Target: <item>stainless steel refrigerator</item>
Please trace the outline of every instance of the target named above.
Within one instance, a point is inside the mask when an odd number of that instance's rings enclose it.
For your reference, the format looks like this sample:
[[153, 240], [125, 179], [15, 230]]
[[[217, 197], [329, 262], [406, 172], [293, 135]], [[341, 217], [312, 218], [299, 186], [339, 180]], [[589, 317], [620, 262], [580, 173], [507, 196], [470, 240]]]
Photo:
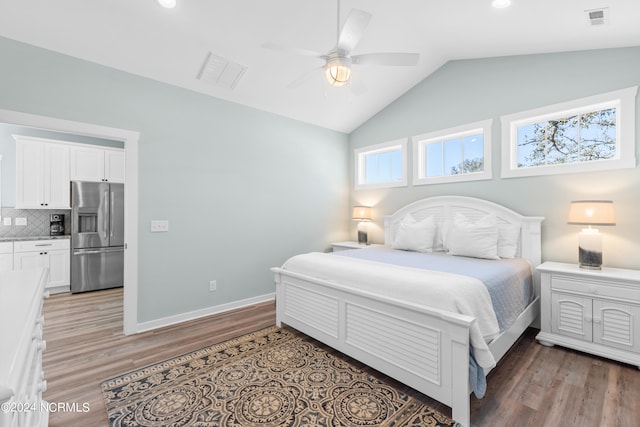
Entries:
[[71, 292], [76, 293], [123, 286], [124, 278], [124, 184], [115, 184], [100, 182], [87, 182], [73, 181], [71, 185], [71, 203], [72, 207], [71, 228]]

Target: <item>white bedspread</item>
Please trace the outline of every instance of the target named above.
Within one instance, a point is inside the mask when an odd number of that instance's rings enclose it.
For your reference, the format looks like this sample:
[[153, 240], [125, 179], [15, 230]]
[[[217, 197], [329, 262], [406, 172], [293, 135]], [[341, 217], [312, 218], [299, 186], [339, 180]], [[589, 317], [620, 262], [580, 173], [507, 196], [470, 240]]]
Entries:
[[485, 341], [494, 338], [500, 331], [489, 293], [481, 280], [462, 275], [393, 265], [359, 259], [335, 256], [327, 253], [309, 253], [295, 256], [286, 261], [282, 268], [290, 271], [321, 279], [344, 286], [369, 292], [382, 296], [474, 317], [477, 321], [471, 326], [470, 341], [477, 363], [486, 370], [494, 367], [496, 362]]

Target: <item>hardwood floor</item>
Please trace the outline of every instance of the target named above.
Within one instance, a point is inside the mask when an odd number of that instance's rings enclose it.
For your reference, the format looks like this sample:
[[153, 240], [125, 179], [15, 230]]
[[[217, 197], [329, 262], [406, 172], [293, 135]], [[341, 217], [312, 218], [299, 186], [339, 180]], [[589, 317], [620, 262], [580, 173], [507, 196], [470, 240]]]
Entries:
[[[43, 367], [48, 386], [43, 398], [49, 402], [68, 403], [71, 408], [78, 407], [77, 411], [50, 413], [49, 427], [107, 427], [108, 423], [100, 386], [101, 381], [130, 371], [211, 345], [275, 324], [275, 304], [271, 302], [256, 305], [239, 310], [135, 335], [125, 336], [122, 332], [123, 306], [122, 301], [122, 288], [78, 294], [57, 294], [45, 300], [44, 309], [45, 322], [44, 335], [47, 342], [47, 348], [43, 355]], [[89, 411], [83, 412], [84, 403], [88, 403]]]
[[[50, 427], [107, 427], [106, 413], [99, 384], [105, 379], [244, 334], [274, 324], [275, 308], [273, 303], [266, 303], [132, 336], [122, 335], [122, 289], [76, 294], [57, 294], [45, 301], [44, 313], [46, 321], [44, 331], [47, 347], [44, 357], [44, 372], [49, 386], [44, 398], [49, 402], [75, 404], [77, 411], [50, 413]], [[539, 345], [535, 340], [536, 329], [529, 329], [489, 376], [487, 396], [479, 400], [473, 397], [471, 418], [474, 427], [528, 426], [635, 427], [640, 426], [640, 372], [636, 367], [619, 363], [558, 347], [549, 348]], [[434, 408], [450, 415], [448, 408], [427, 399]], [[83, 403], [88, 403], [89, 411], [83, 412]]]

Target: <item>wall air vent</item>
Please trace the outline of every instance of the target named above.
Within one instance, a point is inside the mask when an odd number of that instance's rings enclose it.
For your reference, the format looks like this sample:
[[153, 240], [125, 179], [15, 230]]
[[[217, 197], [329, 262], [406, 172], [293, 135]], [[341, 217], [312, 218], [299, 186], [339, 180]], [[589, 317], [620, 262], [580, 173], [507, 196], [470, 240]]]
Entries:
[[585, 10], [585, 16], [589, 26], [599, 26], [608, 24], [609, 18], [609, 13], [608, 8], [598, 8], [600, 9]]
[[209, 52], [198, 74], [197, 78], [205, 82], [211, 83], [224, 88], [234, 89], [248, 67], [230, 61], [227, 59]]

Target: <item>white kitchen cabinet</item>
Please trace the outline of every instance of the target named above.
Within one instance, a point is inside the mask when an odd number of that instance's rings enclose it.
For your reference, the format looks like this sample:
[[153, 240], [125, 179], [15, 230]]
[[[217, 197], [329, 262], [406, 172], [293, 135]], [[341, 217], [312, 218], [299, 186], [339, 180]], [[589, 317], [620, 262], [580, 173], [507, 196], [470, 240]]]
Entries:
[[43, 300], [46, 296], [45, 285], [46, 270], [41, 269], [33, 269], [26, 271], [0, 272], [0, 283], [2, 287], [2, 297], [0, 301], [0, 340], [2, 347], [0, 354], [0, 403], [3, 407], [0, 411], [0, 426], [21, 427], [46, 427], [48, 423], [48, 410], [41, 410], [48, 407], [41, 394], [48, 388], [42, 367], [42, 354], [46, 349], [46, 342], [43, 337], [43, 324], [44, 320], [42, 312]]
[[46, 285], [47, 289], [53, 293], [58, 292], [65, 292], [70, 290], [70, 241], [67, 239], [53, 239], [48, 240], [18, 241], [14, 242], [13, 265], [15, 270], [20, 270], [36, 268], [49, 268], [49, 275]]
[[84, 146], [73, 146], [70, 151], [70, 179], [73, 181], [84, 181], [103, 182], [124, 183], [124, 150], [120, 149], [99, 148]]
[[640, 271], [609, 268], [598, 270], [581, 269], [577, 265], [546, 262], [536, 268], [541, 272], [541, 331], [536, 338], [543, 345], [559, 345], [640, 366]]
[[60, 144], [45, 139], [20, 136], [14, 136], [16, 143], [16, 209], [70, 209], [69, 151], [69, 146], [65, 144]]
[[13, 242], [0, 242], [0, 272], [5, 271], [9, 271], [13, 270]]

